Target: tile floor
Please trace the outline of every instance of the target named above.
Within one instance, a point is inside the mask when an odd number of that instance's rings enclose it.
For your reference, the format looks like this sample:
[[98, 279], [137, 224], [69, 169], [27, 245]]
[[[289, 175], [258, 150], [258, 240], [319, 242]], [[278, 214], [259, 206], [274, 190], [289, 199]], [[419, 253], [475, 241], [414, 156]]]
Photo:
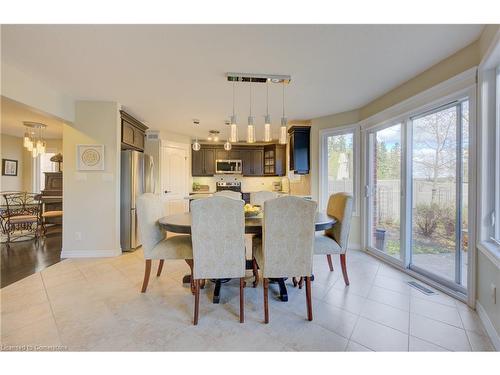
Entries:
[[199, 326], [192, 326], [193, 296], [180, 279], [189, 269], [183, 261], [167, 261], [161, 277], [152, 276], [146, 295], [139, 293], [143, 275], [143, 259], [140, 250], [116, 258], [98, 259], [68, 259], [1, 289], [1, 341], [3, 350], [12, 350], [24, 344], [27, 349], [89, 351], [296, 351], [492, 351], [492, 346], [476, 313], [463, 304], [443, 294], [427, 296], [405, 284], [410, 277], [360, 251], [349, 251], [348, 263], [351, 285], [346, 288], [340, 276], [338, 258], [334, 259], [335, 272], [329, 272], [325, 257], [314, 257], [315, 280], [313, 284], [313, 322], [306, 322], [305, 291], [288, 286], [289, 303], [278, 302], [276, 286], [271, 286], [270, 301], [270, 325], [263, 324], [262, 288], [251, 288], [251, 277], [249, 272], [245, 307], [246, 323], [238, 324], [238, 281], [223, 285], [220, 305], [213, 305], [210, 300], [213, 290], [211, 283], [202, 292]]

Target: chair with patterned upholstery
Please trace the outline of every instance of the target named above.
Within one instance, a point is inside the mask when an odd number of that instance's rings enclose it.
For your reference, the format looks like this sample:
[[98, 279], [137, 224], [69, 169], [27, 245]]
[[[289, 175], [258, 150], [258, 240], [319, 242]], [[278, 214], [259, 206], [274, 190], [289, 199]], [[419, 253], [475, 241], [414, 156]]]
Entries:
[[191, 227], [193, 251], [193, 268], [195, 295], [194, 325], [198, 324], [200, 283], [201, 280], [210, 279], [239, 278], [240, 288], [240, 322], [244, 323], [244, 280], [246, 264], [245, 257], [245, 243], [244, 234], [245, 230], [244, 201], [221, 196], [214, 196], [209, 198], [192, 201], [191, 207], [192, 223]]
[[350, 194], [342, 192], [331, 195], [328, 202], [327, 211], [327, 215], [334, 217], [337, 221], [332, 228], [327, 230], [323, 233], [317, 233], [315, 237], [314, 254], [326, 255], [330, 270], [333, 272], [333, 267], [331, 254], [339, 254], [343, 277], [346, 285], [349, 285], [346, 262], [346, 254], [348, 246], [348, 242], [353, 209], [353, 198]]
[[[170, 238], [165, 238], [165, 232], [159, 225], [158, 221], [162, 214], [162, 205], [160, 199], [152, 193], [147, 193], [140, 196], [137, 200], [137, 212], [139, 233], [141, 238], [145, 261], [145, 273], [141, 293], [146, 292], [151, 271], [152, 260], [159, 260], [157, 275], [159, 277], [162, 271], [164, 260], [173, 260], [184, 259], [190, 266], [192, 272], [192, 248], [190, 235], [177, 235]], [[192, 292], [194, 290], [192, 282]]]
[[229, 190], [223, 190], [213, 194], [213, 196], [219, 196], [226, 197], [234, 199], [238, 199], [241, 200], [242, 198], [242, 193]]
[[32, 238], [37, 240], [39, 235], [40, 217], [41, 203], [39, 194], [23, 192], [15, 192], [11, 193], [6, 193], [2, 194], [5, 205], [0, 211], [2, 232], [7, 236], [7, 245], [17, 240], [24, 240]]
[[316, 202], [293, 196], [285, 196], [264, 202], [263, 237], [254, 237], [253, 244], [253, 250], [254, 260], [262, 271], [264, 292], [264, 307], [265, 323], [269, 323], [268, 293], [269, 279], [290, 277], [299, 275], [306, 278], [306, 295], [307, 315], [308, 321], [312, 320], [311, 282], [315, 224], [315, 217], [317, 209]]
[[272, 199], [278, 198], [278, 194], [276, 192], [266, 191], [257, 191], [259, 192], [254, 192], [250, 193], [250, 204], [254, 205], [258, 205], [262, 207], [263, 207], [265, 201]]

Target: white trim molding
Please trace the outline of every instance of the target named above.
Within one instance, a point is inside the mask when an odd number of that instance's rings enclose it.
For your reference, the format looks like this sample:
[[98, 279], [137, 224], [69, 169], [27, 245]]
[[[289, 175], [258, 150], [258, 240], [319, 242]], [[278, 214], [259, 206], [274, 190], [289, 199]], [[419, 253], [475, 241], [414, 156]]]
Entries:
[[487, 314], [483, 306], [476, 300], [476, 309], [480, 319], [492, 343], [496, 350], [496, 351], [500, 351], [500, 339], [499, 335], [490, 319]]
[[123, 253], [121, 249], [109, 250], [65, 250], [63, 247], [61, 254], [61, 259], [72, 258], [92, 258], [113, 257], [119, 256]]

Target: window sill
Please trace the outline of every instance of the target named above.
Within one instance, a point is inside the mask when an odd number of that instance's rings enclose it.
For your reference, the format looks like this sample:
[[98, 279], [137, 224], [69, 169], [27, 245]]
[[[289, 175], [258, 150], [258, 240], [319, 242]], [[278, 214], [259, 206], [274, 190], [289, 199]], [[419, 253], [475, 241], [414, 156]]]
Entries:
[[483, 253], [499, 270], [500, 268], [500, 246], [496, 244], [492, 241], [484, 241], [480, 243], [479, 243], [477, 247], [481, 253]]

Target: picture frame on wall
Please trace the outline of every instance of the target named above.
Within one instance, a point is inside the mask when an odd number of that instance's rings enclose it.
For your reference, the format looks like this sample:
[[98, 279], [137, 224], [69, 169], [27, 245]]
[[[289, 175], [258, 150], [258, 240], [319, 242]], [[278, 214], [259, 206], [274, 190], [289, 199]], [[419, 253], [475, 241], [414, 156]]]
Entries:
[[5, 176], [17, 176], [18, 174], [18, 160], [8, 159], [2, 159], [2, 175]]
[[77, 147], [77, 170], [82, 171], [103, 171], [105, 167], [104, 160], [104, 145], [96, 145], [79, 144]]

